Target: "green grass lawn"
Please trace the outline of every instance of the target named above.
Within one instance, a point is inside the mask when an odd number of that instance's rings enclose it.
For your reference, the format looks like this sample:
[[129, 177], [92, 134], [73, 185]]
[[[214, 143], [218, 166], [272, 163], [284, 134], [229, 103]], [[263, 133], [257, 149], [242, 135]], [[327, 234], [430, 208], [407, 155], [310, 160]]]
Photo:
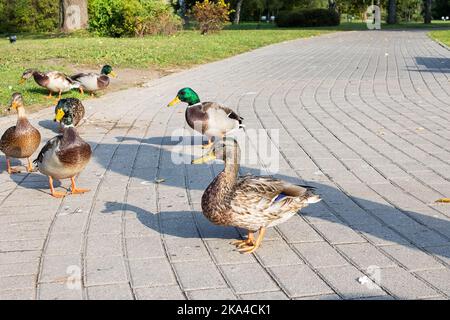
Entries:
[[[95, 37], [86, 32], [80, 32], [69, 35], [57, 34], [28, 34], [18, 35], [18, 40], [16, 44], [10, 44], [5, 35], [0, 37], [0, 116], [14, 91], [20, 91], [24, 96], [26, 104], [36, 106], [47, 106], [55, 103], [44, 98], [48, 92], [41, 88], [31, 79], [24, 85], [19, 85], [18, 81], [23, 71], [28, 68], [34, 68], [44, 71], [59, 70], [69, 74], [82, 71], [86, 68], [94, 68], [99, 70], [103, 64], [110, 64], [115, 68], [133, 68], [149, 70], [167, 70], [175, 68], [184, 68], [221, 59], [274, 43], [295, 39], [314, 36], [329, 32], [352, 30], [367, 30], [365, 23], [361, 22], [343, 22], [340, 26], [334, 27], [294, 29], [286, 29], [276, 28], [273, 24], [263, 23], [245, 23], [238, 26], [228, 26], [220, 33], [203, 36], [196, 31], [190, 30], [183, 31], [173, 36], [151, 36], [143, 38], [109, 38]], [[450, 27], [450, 23], [438, 22], [428, 26], [418, 23], [394, 25], [390, 26], [382, 25], [382, 28], [396, 29], [401, 28], [411, 28]], [[64, 94], [63, 97], [81, 97], [77, 90]]]
[[450, 47], [450, 30], [441, 30], [437, 31], [433, 31], [429, 33], [430, 37], [441, 42], [445, 44]]
[[[175, 68], [183, 68], [221, 59], [273, 43], [299, 38], [313, 36], [328, 32], [328, 30], [298, 30], [264, 29], [262, 30], [225, 30], [220, 33], [203, 36], [194, 31], [184, 31], [172, 36], [156, 36], [141, 38], [109, 38], [93, 37], [84, 33], [66, 37], [59, 35], [19, 35], [17, 44], [10, 44], [5, 37], [0, 38], [0, 104], [4, 107], [13, 92], [17, 91], [22, 92], [27, 104], [36, 104], [49, 105], [53, 103], [44, 98], [47, 92], [41, 88], [30, 78], [25, 85], [19, 85], [18, 81], [23, 71], [28, 68], [35, 68], [41, 70], [59, 70], [69, 73], [76, 71], [81, 71], [88, 66], [100, 66], [107, 63], [117, 68], [151, 68], [161, 70]], [[62, 95], [66, 97], [72, 96], [81, 97], [77, 90]]]

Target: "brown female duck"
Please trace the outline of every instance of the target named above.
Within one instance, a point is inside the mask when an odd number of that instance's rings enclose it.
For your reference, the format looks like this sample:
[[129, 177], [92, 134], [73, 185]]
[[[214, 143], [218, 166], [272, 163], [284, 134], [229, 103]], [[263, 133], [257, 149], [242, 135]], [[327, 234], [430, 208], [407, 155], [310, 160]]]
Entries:
[[16, 168], [12, 168], [10, 164], [10, 158], [28, 158], [28, 166], [27, 168], [28, 172], [32, 172], [33, 168], [30, 159], [31, 155], [36, 151], [39, 146], [41, 139], [40, 132], [32, 126], [26, 117], [22, 96], [18, 93], [13, 93], [11, 103], [8, 109], [9, 110], [13, 109], [18, 111], [18, 117], [16, 125], [7, 129], [1, 138], [0, 143], [0, 150], [6, 155], [7, 170], [9, 174], [21, 172]]
[[[320, 197], [314, 194], [312, 187], [296, 185], [274, 178], [249, 175], [245, 176], [238, 176], [240, 153], [238, 143], [232, 138], [228, 138], [216, 144], [211, 152], [202, 158], [193, 161], [193, 163], [203, 163], [217, 158], [225, 161], [225, 168], [211, 183], [204, 192], [201, 202], [203, 213], [213, 224], [240, 227], [248, 230], [248, 239], [234, 242], [241, 253], [252, 253], [259, 247], [265, 234], [266, 228], [275, 226], [286, 221], [309, 204], [320, 201]], [[254, 241], [254, 233], [259, 230], [258, 238]]]

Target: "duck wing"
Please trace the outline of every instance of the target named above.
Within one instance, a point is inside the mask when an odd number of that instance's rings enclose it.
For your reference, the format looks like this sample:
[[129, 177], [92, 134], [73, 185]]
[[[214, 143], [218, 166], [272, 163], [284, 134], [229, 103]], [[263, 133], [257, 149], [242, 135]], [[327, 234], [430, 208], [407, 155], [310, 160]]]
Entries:
[[238, 115], [235, 111], [229, 108], [221, 106], [221, 107], [227, 114], [228, 118], [233, 119], [239, 122], [240, 126], [241, 124], [242, 126], [243, 118]]
[[212, 102], [206, 102], [202, 103], [202, 110], [206, 113], [208, 113], [208, 110], [212, 109], [219, 110], [223, 111], [228, 118], [235, 120], [239, 122], [239, 124], [243, 124], [242, 123], [243, 118], [238, 115], [235, 111], [230, 108], [222, 106], [216, 103]]
[[72, 85], [74, 82], [74, 80], [72, 78], [61, 72], [55, 71], [51, 71], [53, 72], [48, 72], [46, 75], [51, 79], [59, 79], [61, 80], [70, 82]]
[[6, 151], [6, 150], [9, 146], [9, 145], [14, 138], [15, 130], [16, 130], [16, 126], [12, 126], [5, 131], [0, 140], [0, 151]]
[[281, 218], [286, 214], [296, 212], [309, 203], [319, 202], [320, 198], [313, 193], [314, 187], [296, 185], [274, 178], [248, 175], [239, 178], [236, 185], [234, 194], [231, 201], [231, 206], [234, 212], [241, 215], [253, 216], [254, 221], [273, 221]]
[[99, 76], [94, 73], [80, 73], [76, 74], [69, 77], [75, 81], [79, 81], [83, 78], [90, 77], [88, 78], [93, 77], [97, 77]]
[[51, 151], [58, 147], [59, 143], [60, 144], [63, 137], [62, 135], [58, 135], [48, 141], [47, 142], [42, 148], [38, 156], [33, 162], [33, 163], [37, 164], [42, 163], [43, 160], [46, 153]]

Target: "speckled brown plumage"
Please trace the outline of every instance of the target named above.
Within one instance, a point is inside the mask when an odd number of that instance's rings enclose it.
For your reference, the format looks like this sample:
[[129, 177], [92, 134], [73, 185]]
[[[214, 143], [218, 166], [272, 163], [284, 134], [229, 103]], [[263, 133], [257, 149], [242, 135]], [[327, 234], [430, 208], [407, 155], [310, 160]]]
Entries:
[[27, 119], [22, 118], [18, 120], [16, 126], [11, 127], [7, 129], [1, 138], [0, 143], [0, 149], [6, 156], [14, 158], [28, 158], [36, 151], [39, 146], [41, 140], [41, 136], [38, 130], [31, 125]]
[[205, 191], [202, 197], [202, 209], [205, 216], [214, 224], [235, 226], [254, 231], [284, 222], [310, 203], [319, 201], [319, 197], [313, 193], [313, 189], [309, 187], [294, 185], [278, 179], [250, 175], [238, 177], [239, 163], [239, 148], [236, 141], [222, 145], [223, 151], [217, 151], [217, 147], [214, 149], [218, 158], [224, 157], [225, 163], [225, 169], [212, 182]]
[[7, 157], [18, 158], [29, 158], [37, 149], [41, 140], [40, 132], [34, 127], [31, 124], [26, 117], [21, 95], [16, 92], [13, 96], [11, 104], [18, 112], [18, 118], [15, 126], [9, 128], [5, 131], [0, 140], [0, 149]]

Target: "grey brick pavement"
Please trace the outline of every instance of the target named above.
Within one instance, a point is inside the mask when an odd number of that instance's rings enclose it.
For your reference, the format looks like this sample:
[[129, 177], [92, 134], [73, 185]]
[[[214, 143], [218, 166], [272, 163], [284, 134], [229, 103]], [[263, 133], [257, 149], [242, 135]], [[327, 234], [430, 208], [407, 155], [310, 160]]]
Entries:
[[[37, 173], [6, 175], [4, 156], [0, 163], [0, 299], [281, 299], [350, 299], [431, 298], [448, 299], [450, 278], [450, 205], [433, 203], [438, 198], [450, 195], [450, 52], [427, 38], [424, 30], [339, 33], [282, 43], [155, 80], [144, 87], [109, 94], [99, 99], [86, 101], [88, 119], [80, 128], [80, 134], [94, 147], [94, 158], [78, 179], [80, 186], [93, 189], [90, 193], [58, 200], [49, 196], [46, 178]], [[269, 232], [261, 248], [253, 255], [240, 255], [227, 243], [245, 233], [241, 230], [214, 226], [201, 215], [199, 202], [203, 190], [221, 168], [220, 163], [198, 166], [174, 163], [173, 156], [180, 156], [177, 141], [169, 138], [176, 132], [190, 142], [191, 130], [185, 130], [184, 106], [170, 109], [164, 106], [184, 86], [194, 87], [202, 99], [221, 102], [237, 110], [245, 119], [249, 139], [252, 129], [264, 129], [279, 157], [278, 176], [289, 181], [314, 185], [325, 200]], [[55, 134], [51, 107], [29, 117], [41, 130], [45, 141]], [[242, 174], [268, 168], [268, 159], [261, 157], [257, 163], [243, 161]], [[188, 160], [201, 153], [200, 146], [180, 151]], [[2, 130], [15, 123], [15, 116], [0, 119]], [[69, 181], [61, 181], [61, 187], [69, 187]], [[272, 130], [278, 130], [278, 141]]]

